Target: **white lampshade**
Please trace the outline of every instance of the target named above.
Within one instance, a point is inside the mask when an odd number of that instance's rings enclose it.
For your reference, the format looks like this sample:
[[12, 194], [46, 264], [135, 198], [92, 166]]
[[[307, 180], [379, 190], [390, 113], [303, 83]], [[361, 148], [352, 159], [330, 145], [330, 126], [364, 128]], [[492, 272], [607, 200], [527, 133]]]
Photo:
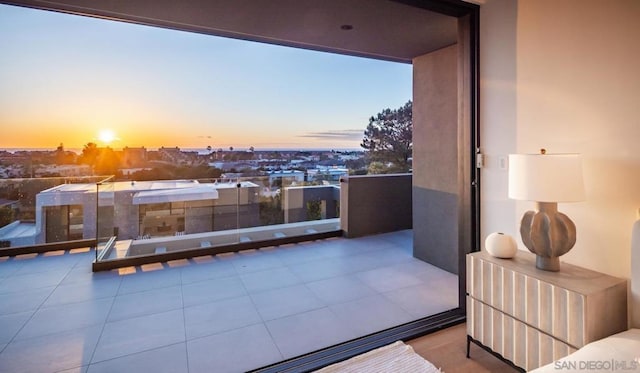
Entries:
[[573, 202], [585, 200], [585, 193], [582, 168], [582, 157], [578, 154], [510, 154], [509, 159], [509, 198], [520, 200], [525, 200], [541, 202]]

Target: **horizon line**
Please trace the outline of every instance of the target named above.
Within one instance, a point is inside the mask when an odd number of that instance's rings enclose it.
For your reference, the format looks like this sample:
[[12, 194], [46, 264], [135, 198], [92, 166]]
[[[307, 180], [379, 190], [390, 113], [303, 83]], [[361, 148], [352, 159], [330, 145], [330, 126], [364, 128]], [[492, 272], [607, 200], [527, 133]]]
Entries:
[[[308, 148], [286, 147], [278, 147], [256, 148], [254, 146], [254, 152], [275, 151], [298, 151], [302, 152], [307, 151], [314, 151], [318, 152], [327, 151], [338, 151], [361, 152], [366, 151], [362, 148], [340, 147], [325, 148], [319, 147]], [[172, 149], [178, 148], [181, 151], [215, 152], [221, 149], [226, 152], [233, 150], [221, 148], [214, 149], [213, 147], [210, 151], [205, 147], [185, 147], [171, 146], [149, 147], [142, 146], [134, 147], [129, 147], [125, 146], [120, 148], [111, 148], [116, 151], [121, 151], [127, 148], [136, 149], [143, 148], [149, 150]], [[58, 147], [0, 147], [0, 151], [4, 151], [13, 153], [23, 151], [56, 151]], [[70, 151], [78, 153], [82, 153], [83, 147], [71, 147], [69, 148], [64, 148], [65, 151]], [[250, 148], [234, 148], [233, 151], [244, 152], [250, 151]], [[108, 145], [97, 147], [100, 148], [105, 148], [109, 147]]]

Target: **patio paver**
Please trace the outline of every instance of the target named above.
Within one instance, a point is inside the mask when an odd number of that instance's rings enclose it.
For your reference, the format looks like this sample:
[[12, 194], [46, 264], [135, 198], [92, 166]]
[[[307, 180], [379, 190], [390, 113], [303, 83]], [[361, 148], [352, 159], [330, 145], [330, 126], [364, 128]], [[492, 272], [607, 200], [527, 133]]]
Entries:
[[91, 262], [96, 257], [93, 251], [60, 254], [53, 256], [35, 255], [16, 258], [0, 258], [0, 372], [51, 372], [84, 373], [119, 371], [189, 372], [238, 372], [253, 369], [456, 307], [458, 294], [458, 277], [412, 257], [412, 231], [402, 231], [354, 239], [337, 238], [216, 256], [208, 256], [111, 272], [91, 273]]

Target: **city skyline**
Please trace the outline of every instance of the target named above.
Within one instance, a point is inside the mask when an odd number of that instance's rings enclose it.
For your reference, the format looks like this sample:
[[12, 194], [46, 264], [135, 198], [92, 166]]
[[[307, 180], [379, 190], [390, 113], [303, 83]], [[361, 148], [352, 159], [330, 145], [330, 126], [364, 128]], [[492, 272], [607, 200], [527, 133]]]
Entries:
[[411, 99], [412, 81], [411, 65], [271, 45], [11, 6], [0, 4], [0, 46], [2, 50], [0, 76], [0, 125], [3, 129], [0, 139], [0, 148], [55, 148], [62, 142], [66, 148], [77, 149], [90, 141], [115, 148], [134, 147], [228, 148], [245, 149], [299, 148], [356, 149], [362, 139], [369, 117], [386, 108], [398, 108]]

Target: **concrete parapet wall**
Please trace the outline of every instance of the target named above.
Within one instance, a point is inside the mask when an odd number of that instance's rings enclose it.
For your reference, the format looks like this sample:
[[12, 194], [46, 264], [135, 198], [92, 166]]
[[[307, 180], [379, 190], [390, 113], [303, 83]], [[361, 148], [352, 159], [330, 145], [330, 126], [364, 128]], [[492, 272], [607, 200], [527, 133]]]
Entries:
[[350, 176], [341, 180], [340, 213], [341, 228], [344, 232], [346, 237], [350, 238], [402, 230], [412, 228], [412, 174], [387, 174], [381, 175]]

